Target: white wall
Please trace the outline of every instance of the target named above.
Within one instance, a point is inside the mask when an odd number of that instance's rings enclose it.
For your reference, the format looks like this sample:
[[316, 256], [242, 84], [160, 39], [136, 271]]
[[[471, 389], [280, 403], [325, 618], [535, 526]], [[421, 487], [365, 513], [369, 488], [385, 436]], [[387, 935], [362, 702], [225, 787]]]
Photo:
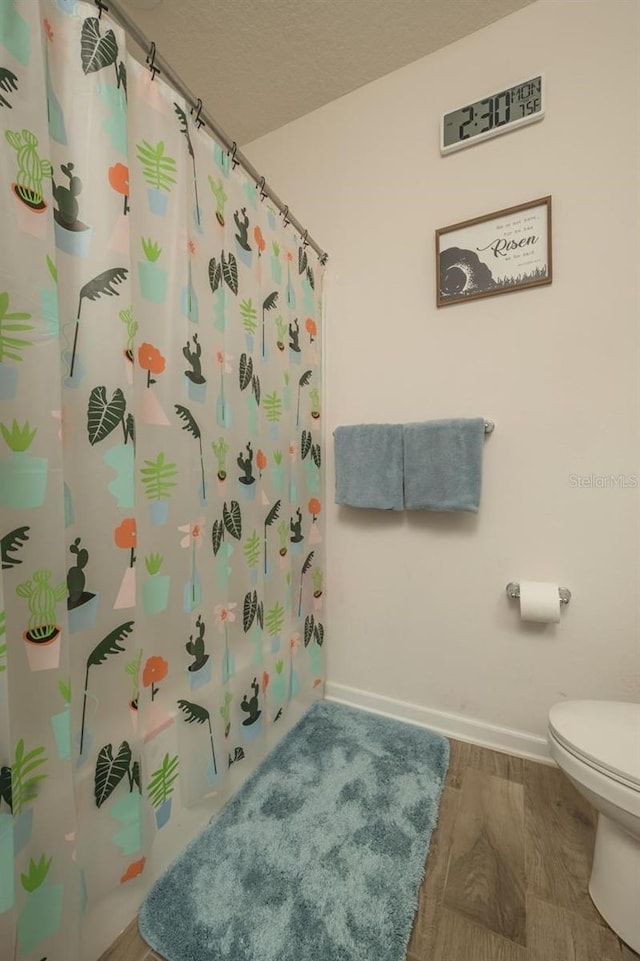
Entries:
[[[569, 474], [637, 474], [639, 466], [639, 70], [639, 5], [633, 0], [540, 0], [516, 14], [320, 109], [243, 149], [330, 255], [327, 285], [327, 388], [324, 417], [328, 439], [337, 424], [483, 415], [496, 421], [496, 429], [485, 445], [483, 498], [479, 515], [388, 514], [327, 506], [329, 689], [352, 687], [400, 701], [543, 736], [549, 706], [561, 698], [632, 698], [639, 694], [639, 490], [572, 488]], [[554, 280], [550, 286], [439, 309], [435, 308], [434, 229], [548, 194], [553, 196]], [[547, 76], [547, 114], [544, 121], [442, 158], [437, 148], [440, 113], [542, 72]], [[572, 589], [573, 599], [557, 626], [524, 625], [503, 590], [510, 579], [554, 580]], [[331, 445], [327, 443], [328, 501], [332, 501], [334, 477]]]

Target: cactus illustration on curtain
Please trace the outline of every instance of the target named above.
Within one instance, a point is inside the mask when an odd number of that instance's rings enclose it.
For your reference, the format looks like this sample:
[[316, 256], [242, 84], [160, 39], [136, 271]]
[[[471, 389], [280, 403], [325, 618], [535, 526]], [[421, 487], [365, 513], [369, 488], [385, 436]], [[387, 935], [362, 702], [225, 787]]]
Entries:
[[16, 183], [11, 185], [16, 196], [33, 212], [42, 213], [47, 207], [43, 194], [43, 180], [52, 177], [52, 166], [50, 161], [40, 158], [38, 151], [39, 141], [37, 136], [27, 129], [20, 131], [5, 130], [5, 137], [10, 146], [16, 151], [18, 168], [16, 176]]

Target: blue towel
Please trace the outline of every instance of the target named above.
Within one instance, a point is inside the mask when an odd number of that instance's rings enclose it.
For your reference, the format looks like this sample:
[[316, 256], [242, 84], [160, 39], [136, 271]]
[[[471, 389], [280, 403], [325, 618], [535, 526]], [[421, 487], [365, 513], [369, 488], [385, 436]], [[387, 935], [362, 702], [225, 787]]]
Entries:
[[403, 425], [383, 424], [364, 424], [337, 428], [334, 435], [336, 481], [335, 494], [336, 503], [355, 507], [394, 510], [403, 510]]
[[480, 500], [482, 471], [482, 455], [484, 435], [484, 418], [431, 421], [404, 425], [404, 489], [405, 505], [408, 510], [458, 511], [477, 512]]

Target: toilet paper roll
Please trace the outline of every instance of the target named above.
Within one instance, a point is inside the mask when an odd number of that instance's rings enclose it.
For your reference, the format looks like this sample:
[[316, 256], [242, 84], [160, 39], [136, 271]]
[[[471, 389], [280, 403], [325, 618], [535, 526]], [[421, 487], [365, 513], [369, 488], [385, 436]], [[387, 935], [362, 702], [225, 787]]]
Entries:
[[560, 605], [559, 588], [557, 584], [546, 582], [520, 581], [520, 607], [521, 619], [543, 623], [557, 623], [560, 619]]

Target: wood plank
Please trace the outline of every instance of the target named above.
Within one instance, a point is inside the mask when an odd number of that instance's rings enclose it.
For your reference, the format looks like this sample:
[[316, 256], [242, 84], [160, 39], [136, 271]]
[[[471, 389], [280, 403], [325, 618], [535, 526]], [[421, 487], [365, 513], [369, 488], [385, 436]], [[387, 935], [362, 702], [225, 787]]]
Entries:
[[585, 919], [580, 915], [558, 906], [549, 904], [528, 893], [527, 900], [527, 931], [528, 961], [619, 961], [635, 957], [610, 929]]
[[445, 783], [453, 788], [461, 788], [464, 773], [469, 766], [489, 774], [519, 783], [523, 782], [523, 759], [498, 752], [465, 742], [450, 740], [451, 751], [450, 762]]
[[455, 835], [442, 904], [503, 937], [524, 945], [525, 939], [524, 807], [523, 786], [469, 767], [464, 775]]
[[435, 936], [436, 932], [435, 917], [444, 890], [460, 800], [460, 792], [450, 787], [445, 787], [442, 795], [437, 826], [432, 837], [426, 864], [425, 876], [420, 888], [416, 913], [414, 919], [413, 928], [408, 950], [418, 957], [429, 957], [435, 946]]
[[100, 959], [100, 961], [146, 961], [149, 957], [150, 948], [142, 939], [138, 931], [137, 917], [120, 936], [112, 946]]
[[[430, 956], [423, 955], [418, 961], [528, 961], [526, 949], [510, 940], [505, 939], [489, 930], [470, 921], [456, 913], [445, 908], [440, 908], [438, 912], [437, 927], [437, 939], [434, 953]], [[554, 961], [566, 961], [558, 958]]]
[[603, 925], [603, 921], [593, 905], [588, 890], [595, 836], [595, 812], [559, 769], [525, 760], [524, 779], [525, 819], [525, 864], [528, 889], [540, 899], [580, 914], [588, 920]]

